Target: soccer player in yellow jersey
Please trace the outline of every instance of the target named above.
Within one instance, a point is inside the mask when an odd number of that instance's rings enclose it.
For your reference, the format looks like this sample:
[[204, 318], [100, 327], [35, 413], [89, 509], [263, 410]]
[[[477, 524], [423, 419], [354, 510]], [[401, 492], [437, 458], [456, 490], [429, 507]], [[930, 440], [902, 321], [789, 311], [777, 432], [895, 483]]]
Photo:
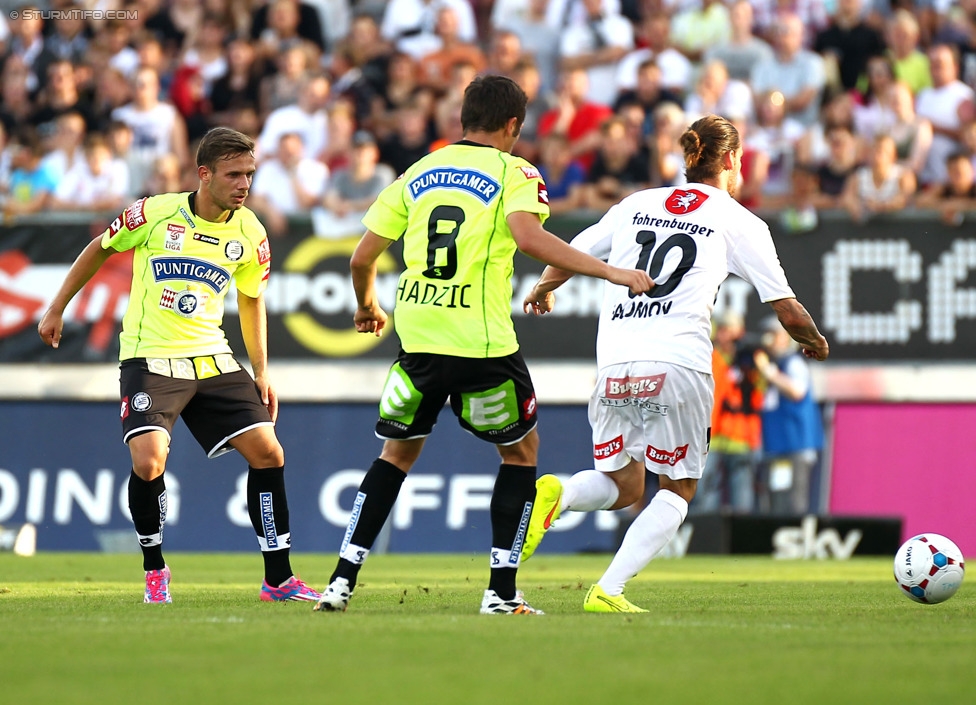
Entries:
[[616, 268], [572, 248], [541, 226], [549, 214], [547, 189], [537, 169], [524, 159], [510, 155], [525, 117], [527, 96], [512, 80], [498, 75], [476, 78], [465, 91], [461, 117], [463, 140], [423, 157], [381, 193], [362, 220], [367, 229], [350, 261], [358, 305], [354, 320], [358, 332], [381, 335], [388, 317], [378, 304], [375, 287], [376, 259], [396, 240], [402, 238], [405, 267], [397, 288], [396, 312], [401, 351], [388, 376], [381, 399], [376, 434], [385, 440], [381, 454], [373, 463], [360, 486], [335, 571], [315, 610], [346, 610], [360, 568], [394, 504], [404, 478], [417, 459], [447, 399], [463, 428], [482, 440], [495, 444], [502, 458], [490, 505], [492, 532], [489, 585], [482, 598], [482, 614], [539, 614], [516, 589], [516, 572], [534, 497], [538, 445], [536, 401], [530, 376], [520, 353], [511, 317], [513, 258], [517, 249], [540, 260], [574, 272], [600, 277], [639, 293], [654, 286], [646, 272]]
[[[60, 342], [65, 307], [111, 255], [133, 249], [133, 283], [120, 337], [121, 422], [133, 464], [128, 486], [129, 506], [143, 555], [147, 603], [171, 602], [169, 569], [161, 552], [167, 502], [164, 473], [173, 425], [179, 415], [210, 458], [235, 449], [248, 461], [247, 505], [265, 563], [265, 579], [259, 596], [266, 601], [315, 600], [320, 596], [292, 574], [289, 556], [291, 542], [284, 479], [284, 453], [273, 429], [279, 403], [268, 378], [266, 309], [263, 296], [270, 270], [271, 253], [264, 227], [244, 204], [255, 171], [254, 144], [249, 137], [229, 128], [214, 128], [203, 137], [197, 153], [199, 188], [196, 192], [162, 194], [138, 200], [125, 210], [100, 237], [87, 246], [74, 263], [37, 329], [44, 342], [56, 348]], [[242, 333], [255, 378], [238, 364], [222, 330], [224, 300], [232, 281], [236, 284]]]

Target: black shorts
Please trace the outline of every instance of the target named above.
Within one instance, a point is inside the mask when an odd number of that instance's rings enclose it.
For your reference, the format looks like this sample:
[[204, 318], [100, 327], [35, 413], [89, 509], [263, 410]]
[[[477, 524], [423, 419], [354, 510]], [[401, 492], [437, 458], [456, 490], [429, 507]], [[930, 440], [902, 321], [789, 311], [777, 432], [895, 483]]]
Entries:
[[448, 399], [462, 427], [480, 439], [496, 444], [511, 445], [523, 439], [537, 424], [536, 399], [530, 375], [520, 352], [501, 358], [467, 358], [427, 353], [407, 353], [401, 350], [388, 375], [381, 398], [379, 418], [376, 425], [376, 435], [383, 439], [402, 440], [425, 437], [431, 433], [441, 410]]
[[190, 431], [210, 458], [232, 451], [229, 440], [253, 428], [273, 424], [268, 411], [262, 402], [254, 381], [247, 371], [241, 368], [231, 354], [178, 359], [140, 358], [124, 360], [120, 366], [121, 419], [125, 444], [133, 437], [149, 431], [161, 430], [171, 437], [176, 418], [180, 415]]

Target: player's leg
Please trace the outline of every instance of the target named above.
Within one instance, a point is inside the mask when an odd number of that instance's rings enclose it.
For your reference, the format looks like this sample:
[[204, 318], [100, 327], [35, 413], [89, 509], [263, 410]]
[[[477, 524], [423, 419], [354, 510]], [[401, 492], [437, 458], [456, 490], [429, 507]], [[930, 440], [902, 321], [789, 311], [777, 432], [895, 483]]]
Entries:
[[[689, 502], [693, 499], [701, 476], [708, 446], [708, 425], [711, 413], [712, 387], [710, 375], [671, 365], [665, 390], [662, 394], [672, 412], [665, 416], [645, 415], [644, 437], [646, 445], [645, 461], [648, 469], [659, 475], [659, 490], [630, 526], [612, 562], [597, 584], [598, 590], [610, 598], [622, 596], [626, 583], [649, 563], [653, 558], [674, 536], [687, 515]], [[591, 599], [595, 589], [584, 603], [584, 608], [590, 611], [614, 611], [605, 600]]]
[[176, 379], [168, 376], [169, 366], [168, 361], [148, 361], [144, 359], [129, 359], [120, 364], [120, 414], [124, 441], [129, 447], [132, 464], [127, 490], [129, 509], [142, 553], [146, 580], [144, 601], [148, 603], [168, 603], [172, 601], [169, 589], [171, 575], [162, 553], [163, 531], [166, 517], [167, 499], [164, 475], [173, 425], [181, 410], [194, 393], [196, 384], [194, 380]]
[[246, 495], [248, 514], [257, 538], [264, 565], [264, 576], [260, 596], [263, 601], [316, 601], [320, 595], [294, 575], [290, 560], [291, 537], [290, 528], [290, 516], [284, 478], [285, 461], [284, 452], [271, 425], [259, 425], [228, 439], [227, 443], [241, 454], [248, 464]]
[[[581, 471], [564, 481], [554, 475], [548, 474], [539, 478], [536, 484], [537, 492], [521, 559], [526, 560], [533, 555], [548, 530], [564, 511], [594, 511], [628, 506], [642, 496], [644, 488], [643, 461], [643, 447], [641, 443], [643, 424], [640, 412], [627, 396], [621, 400], [615, 397], [607, 404], [607, 389], [628, 388], [621, 380], [630, 380], [630, 365], [624, 364], [610, 366], [602, 370], [589, 403], [588, 415], [592, 430], [594, 469]], [[629, 438], [633, 447], [626, 445]]]
[[169, 591], [170, 573], [162, 553], [163, 528], [166, 516], [167, 499], [164, 475], [165, 465], [170, 440], [168, 434], [160, 430], [146, 432], [131, 438], [128, 443], [132, 462], [132, 470], [128, 484], [128, 503], [134, 526], [143, 555], [143, 567], [146, 574], [146, 587], [144, 601], [148, 603], [168, 603], [172, 601]]
[[260, 593], [261, 600], [270, 601], [295, 600], [316, 600], [319, 594], [294, 577], [290, 562], [291, 533], [284, 479], [284, 453], [277, 439], [269, 412], [262, 402], [250, 374], [243, 370], [230, 356], [216, 360], [212, 357], [195, 358], [190, 368], [203, 378], [198, 380], [196, 393], [183, 410], [182, 417], [188, 428], [209, 457], [216, 457], [236, 449], [248, 464], [246, 495], [249, 517], [259, 545], [264, 565], [264, 578]]
[[461, 426], [480, 439], [494, 443], [500, 454], [501, 462], [493, 490], [490, 505], [492, 536], [489, 585], [483, 596], [481, 612], [487, 614], [542, 614], [527, 604], [517, 588], [516, 577], [535, 492], [538, 446], [536, 398], [530, 375], [520, 353], [504, 357], [476, 360], [456, 358], [450, 362], [448, 375], [454, 382], [451, 392], [451, 404]]
[[315, 608], [316, 611], [344, 611], [347, 607], [358, 578], [359, 572], [391, 512], [407, 474], [421, 453], [426, 438], [406, 440], [386, 440], [380, 455], [371, 465], [358, 489], [351, 516], [340, 550], [336, 566]]
[[379, 417], [375, 429], [376, 435], [385, 440], [381, 455], [373, 461], [358, 490], [350, 520], [341, 547], [336, 567], [316, 606], [315, 611], [344, 611], [347, 607], [357, 580], [359, 572], [394, 505], [407, 474], [420, 456], [426, 437], [430, 434], [447, 397], [442, 384], [442, 356], [427, 354], [406, 354], [402, 350], [387, 377], [379, 407]]

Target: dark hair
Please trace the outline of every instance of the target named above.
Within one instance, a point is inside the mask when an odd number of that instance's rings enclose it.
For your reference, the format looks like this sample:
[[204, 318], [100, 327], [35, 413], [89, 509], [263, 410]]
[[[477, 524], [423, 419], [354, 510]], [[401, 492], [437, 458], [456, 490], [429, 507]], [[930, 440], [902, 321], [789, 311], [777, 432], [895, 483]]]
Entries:
[[740, 146], [740, 138], [737, 130], [727, 119], [714, 115], [707, 115], [694, 122], [681, 136], [680, 141], [684, 154], [686, 166], [686, 177], [689, 182], [700, 182], [718, 175], [723, 169], [722, 159], [727, 152], [737, 150]]
[[504, 128], [507, 122], [514, 117], [517, 121], [516, 128], [520, 130], [525, 118], [527, 101], [527, 95], [517, 83], [508, 77], [497, 75], [488, 75], [475, 78], [465, 90], [461, 114], [461, 124], [464, 132], [475, 131], [496, 132]]
[[231, 159], [240, 155], [253, 153], [255, 146], [254, 141], [246, 135], [236, 130], [225, 127], [215, 127], [208, 131], [201, 140], [196, 153], [196, 162], [198, 166], [204, 166], [212, 171], [216, 171], [217, 162], [226, 159]]

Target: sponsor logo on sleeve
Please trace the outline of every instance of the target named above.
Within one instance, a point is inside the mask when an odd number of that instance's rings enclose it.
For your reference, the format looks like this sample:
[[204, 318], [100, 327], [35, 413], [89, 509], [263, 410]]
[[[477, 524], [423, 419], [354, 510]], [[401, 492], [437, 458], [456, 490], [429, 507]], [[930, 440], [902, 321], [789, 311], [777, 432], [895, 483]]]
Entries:
[[146, 224], [147, 221], [144, 210], [146, 198], [142, 198], [133, 203], [125, 209], [122, 215], [125, 226], [128, 230], [133, 231]]
[[696, 189], [675, 189], [667, 198], [664, 205], [667, 211], [675, 215], [685, 215], [695, 211], [707, 200], [708, 195]]
[[257, 251], [258, 263], [263, 265], [271, 261], [271, 251], [269, 242], [267, 238], [264, 238], [258, 246]]
[[547, 188], [544, 182], [540, 181], [538, 185], [538, 202], [549, 206], [549, 197]]
[[185, 235], [185, 226], [173, 223], [168, 223], [166, 231], [164, 245], [165, 249], [170, 251], [181, 252], [183, 247], [183, 243]]
[[542, 178], [541, 174], [537, 168], [532, 166], [520, 166], [519, 168], [523, 173], [526, 179], [540, 179]]
[[651, 445], [647, 445], [646, 458], [652, 462], [663, 465], [673, 466], [678, 462], [687, 456], [689, 446], [686, 444], [671, 451], [667, 451], [658, 449]]
[[113, 237], [123, 228], [123, 223], [124, 211], [110, 224], [109, 229], [109, 238]]
[[594, 459], [605, 459], [617, 454], [623, 450], [623, 439], [621, 434], [619, 436], [604, 443], [594, 445]]

